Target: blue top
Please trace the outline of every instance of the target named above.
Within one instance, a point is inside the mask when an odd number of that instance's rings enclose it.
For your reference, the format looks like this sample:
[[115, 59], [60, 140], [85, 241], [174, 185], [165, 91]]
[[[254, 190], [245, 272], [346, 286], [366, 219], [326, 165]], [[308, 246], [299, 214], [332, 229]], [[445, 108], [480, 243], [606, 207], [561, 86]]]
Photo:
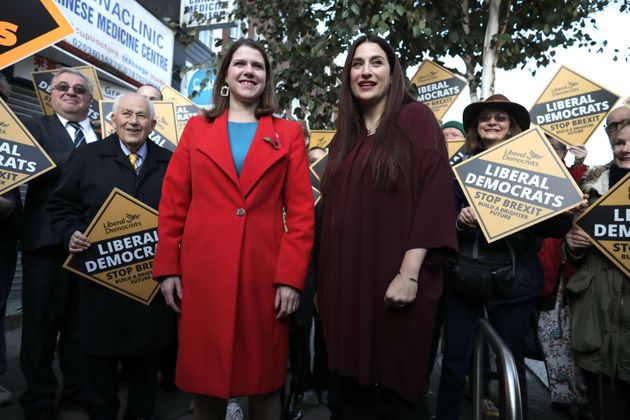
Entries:
[[230, 146], [237, 175], [240, 175], [244, 162], [246, 156], [253, 140], [257, 128], [258, 122], [232, 122], [228, 121], [228, 133]]

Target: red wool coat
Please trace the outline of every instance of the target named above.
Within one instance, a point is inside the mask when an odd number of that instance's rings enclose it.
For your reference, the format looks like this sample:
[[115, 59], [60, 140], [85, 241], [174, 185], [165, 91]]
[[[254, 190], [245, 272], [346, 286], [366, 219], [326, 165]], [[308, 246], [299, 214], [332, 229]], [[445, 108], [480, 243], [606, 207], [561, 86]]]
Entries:
[[[212, 123], [199, 116], [190, 119], [176, 149], [165, 177], [159, 211], [159, 243], [156, 254], [153, 274], [155, 278], [172, 275], [181, 276], [183, 291], [179, 329], [179, 348], [176, 383], [184, 391], [223, 398], [266, 393], [279, 389], [284, 381], [288, 347], [288, 320], [277, 320], [274, 305], [276, 286], [282, 284], [302, 289], [311, 252], [314, 220], [312, 195], [301, 127], [296, 123], [268, 116], [261, 118], [239, 178], [236, 173], [229, 144], [226, 112]], [[283, 221], [283, 206], [286, 210], [286, 233]]]

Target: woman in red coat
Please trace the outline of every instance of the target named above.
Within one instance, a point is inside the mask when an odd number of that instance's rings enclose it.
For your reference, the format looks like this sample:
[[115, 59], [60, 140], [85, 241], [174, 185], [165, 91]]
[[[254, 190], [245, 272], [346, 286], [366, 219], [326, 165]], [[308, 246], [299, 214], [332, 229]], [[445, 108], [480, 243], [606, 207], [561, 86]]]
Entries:
[[189, 120], [174, 154], [166, 175], [159, 210], [159, 244], [156, 254], [153, 276], [160, 281], [167, 304], [180, 314], [176, 383], [183, 390], [195, 394], [195, 418], [224, 419], [227, 398], [249, 394], [251, 419], [280, 419], [281, 403], [278, 391], [284, 383], [288, 344], [288, 317], [297, 307], [311, 252], [313, 231], [313, 203], [301, 125], [272, 117], [274, 96], [269, 61], [263, 48], [253, 40], [241, 39], [234, 43], [221, 63], [215, 82], [212, 110]]

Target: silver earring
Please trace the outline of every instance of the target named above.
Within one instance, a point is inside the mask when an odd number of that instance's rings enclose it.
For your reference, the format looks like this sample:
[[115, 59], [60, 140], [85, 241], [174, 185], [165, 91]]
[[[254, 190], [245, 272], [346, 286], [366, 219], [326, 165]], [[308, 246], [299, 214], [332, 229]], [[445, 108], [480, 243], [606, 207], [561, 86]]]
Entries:
[[229, 92], [230, 90], [228, 85], [224, 85], [220, 90], [220, 96], [224, 97], [228, 97], [229, 96]]

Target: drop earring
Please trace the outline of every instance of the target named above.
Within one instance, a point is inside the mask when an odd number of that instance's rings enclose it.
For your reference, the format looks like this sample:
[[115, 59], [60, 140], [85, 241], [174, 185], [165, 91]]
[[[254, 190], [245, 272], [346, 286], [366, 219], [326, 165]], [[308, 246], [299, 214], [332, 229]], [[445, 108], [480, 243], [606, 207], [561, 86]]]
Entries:
[[220, 90], [220, 96], [224, 97], [228, 97], [229, 96], [229, 92], [230, 90], [228, 85], [227, 84], [223, 86], [222, 86]]

